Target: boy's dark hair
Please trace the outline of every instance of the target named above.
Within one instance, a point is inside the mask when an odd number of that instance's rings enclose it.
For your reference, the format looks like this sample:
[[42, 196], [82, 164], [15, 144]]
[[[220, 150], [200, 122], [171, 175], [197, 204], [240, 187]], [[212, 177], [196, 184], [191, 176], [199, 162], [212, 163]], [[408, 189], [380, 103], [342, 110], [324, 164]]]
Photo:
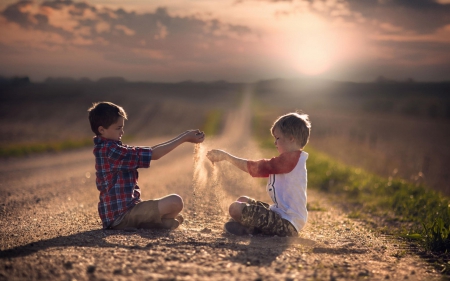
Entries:
[[88, 109], [89, 115], [88, 117], [89, 119], [92, 131], [97, 135], [100, 135], [98, 129], [100, 125], [106, 129], [117, 121], [119, 117], [123, 117], [126, 121], [127, 117], [126, 113], [122, 107], [110, 102], [102, 101], [104, 102], [99, 102], [93, 103], [92, 107]]
[[301, 112], [292, 112], [279, 117], [274, 123], [272, 127], [271, 126], [271, 130], [272, 136], [275, 128], [278, 127], [282, 134], [286, 136], [293, 136], [297, 143], [302, 149], [309, 141], [311, 125], [308, 115]]

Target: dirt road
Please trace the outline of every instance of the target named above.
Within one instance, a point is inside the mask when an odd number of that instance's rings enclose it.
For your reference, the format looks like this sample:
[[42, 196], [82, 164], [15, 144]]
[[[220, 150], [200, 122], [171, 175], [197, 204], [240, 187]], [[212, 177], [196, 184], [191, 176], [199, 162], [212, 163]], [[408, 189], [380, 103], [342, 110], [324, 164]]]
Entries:
[[[401, 242], [371, 231], [361, 222], [350, 219], [325, 196], [309, 189], [310, 216], [306, 228], [295, 238], [255, 236], [241, 237], [230, 236], [223, 231], [223, 223], [228, 220], [226, 209], [233, 199], [244, 194], [268, 201], [262, 180], [254, 179], [225, 163], [219, 163], [214, 167], [204, 158], [208, 148], [222, 148], [246, 158], [260, 157], [256, 147], [249, 141], [251, 88], [248, 88], [241, 108], [229, 113], [227, 124], [221, 137], [209, 138], [197, 148], [190, 144], [184, 144], [162, 159], [151, 163], [151, 169], [140, 169], [140, 184], [144, 200], [172, 193], [179, 193], [185, 200], [185, 223], [178, 229], [171, 232], [159, 230], [140, 230], [132, 232], [102, 230], [97, 211], [98, 193], [95, 186], [94, 159], [90, 148], [64, 153], [42, 155], [18, 159], [0, 160], [0, 280], [347, 280], [351, 279], [384, 280], [438, 280], [442, 278], [434, 269], [408, 250]], [[151, 139], [132, 143], [136, 145], [153, 145], [163, 140]]]

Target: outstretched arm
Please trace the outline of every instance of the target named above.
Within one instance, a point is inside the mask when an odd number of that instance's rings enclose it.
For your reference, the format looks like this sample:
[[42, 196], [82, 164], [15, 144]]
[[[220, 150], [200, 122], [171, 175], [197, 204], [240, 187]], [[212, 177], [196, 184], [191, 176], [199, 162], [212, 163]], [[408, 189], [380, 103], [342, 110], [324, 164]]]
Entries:
[[232, 164], [243, 171], [248, 173], [247, 164], [247, 159], [239, 158], [226, 152], [222, 150], [213, 149], [213, 150], [208, 151], [206, 156], [207, 156], [210, 161], [214, 163], [217, 162], [224, 161], [224, 160]]
[[181, 144], [185, 142], [196, 143], [202, 143], [205, 137], [205, 134], [199, 130], [189, 130], [176, 137], [163, 143], [158, 144], [152, 147], [152, 160], [158, 160]]

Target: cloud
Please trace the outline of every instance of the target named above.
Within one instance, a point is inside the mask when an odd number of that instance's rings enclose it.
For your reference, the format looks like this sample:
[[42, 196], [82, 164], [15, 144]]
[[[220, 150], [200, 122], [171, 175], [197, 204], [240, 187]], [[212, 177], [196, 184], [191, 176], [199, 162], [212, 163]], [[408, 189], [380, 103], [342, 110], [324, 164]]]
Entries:
[[33, 1], [21, 1], [19, 2], [11, 5], [6, 8], [2, 13], [3, 16], [9, 21], [17, 23], [23, 27], [26, 27], [31, 26], [36, 22], [34, 18], [34, 17], [31, 16], [30, 9], [33, 5]]
[[170, 15], [165, 7], [158, 8], [152, 13], [144, 13], [128, 12], [122, 9], [97, 8], [86, 3], [78, 3], [70, 1], [48, 1], [39, 5], [31, 1], [21, 1], [6, 7], [1, 14], [8, 24], [16, 24], [24, 29], [55, 34], [66, 39], [62, 44], [98, 51], [102, 51], [108, 45], [108, 50], [104, 52], [106, 59], [133, 64], [141, 61], [168, 59], [190, 60], [190, 58], [201, 54], [210, 62], [215, 60], [219, 52], [230, 53], [234, 49], [228, 47], [250, 44], [249, 37], [254, 41], [258, 39], [249, 27], [242, 25], [233, 25], [222, 22], [216, 19], [205, 20], [191, 16], [182, 17]]
[[450, 47], [450, 6], [449, 1], [419, 0], [280, 0], [241, 0], [236, 2], [236, 5], [247, 5], [252, 2], [264, 2], [273, 6], [276, 11], [273, 17], [292, 18], [304, 18], [307, 13], [314, 13], [328, 22], [328, 27], [332, 26], [340, 30], [359, 30], [356, 38], [365, 43], [363, 58], [367, 64], [374, 64], [383, 65], [391, 69], [393, 64], [400, 66], [417, 66], [437, 64], [450, 64]]
[[365, 1], [349, 0], [349, 5], [351, 10], [361, 13], [363, 17], [370, 21], [388, 23], [394, 26], [398, 26], [416, 33], [430, 33], [450, 23], [450, 5], [446, 4], [442, 4], [429, 0], [391, 0], [377, 1], [373, 0], [369, 1]]
[[321, 14], [330, 18], [345, 18], [346, 20], [359, 22], [363, 20], [365, 24], [372, 24], [376, 26], [380, 23], [400, 27], [405, 30], [410, 30], [417, 33], [427, 33], [432, 32], [450, 23], [450, 6], [449, 2], [441, 2], [433, 0], [330, 0], [241, 0], [236, 2], [237, 4], [245, 2], [263, 2], [272, 3], [277, 6], [280, 3], [290, 3], [290, 8], [278, 11], [276, 15], [290, 14], [306, 10], [312, 11]]
[[[174, 1], [145, 3], [146, 11], [139, 0], [125, 5], [126, 9], [96, 5], [84, 2], [64, 1], [19, 1], [1, 6], [0, 15], [0, 74], [6, 75], [11, 72], [30, 74], [32, 70], [41, 75], [89, 76], [94, 79], [99, 76], [123, 76], [130, 80], [151, 78], [170, 81], [185, 80], [225, 79], [237, 81], [249, 81], [277, 77], [293, 77], [300, 74], [323, 75], [328, 78], [349, 79], [365, 75], [367, 80], [372, 80], [379, 75], [389, 76], [387, 72], [400, 73], [402, 67], [411, 73], [415, 71], [421, 76], [431, 72], [433, 65], [440, 69], [447, 69], [444, 65], [450, 65], [450, 9], [449, 0], [432, 1], [404, 0], [287, 0], [193, 1], [187, 2]], [[170, 7], [161, 7], [154, 3], [172, 4]]]

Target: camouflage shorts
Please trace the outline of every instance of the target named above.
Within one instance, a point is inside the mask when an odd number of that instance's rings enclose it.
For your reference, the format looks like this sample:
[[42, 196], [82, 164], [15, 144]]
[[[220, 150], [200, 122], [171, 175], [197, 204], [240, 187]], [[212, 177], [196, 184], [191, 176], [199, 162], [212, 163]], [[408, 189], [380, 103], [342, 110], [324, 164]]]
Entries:
[[253, 227], [256, 233], [260, 232], [267, 235], [290, 236], [297, 236], [298, 233], [292, 223], [285, 219], [281, 218], [281, 216], [275, 212], [269, 209], [269, 204], [253, 199], [249, 199], [246, 206], [242, 209], [241, 224], [248, 227]]

